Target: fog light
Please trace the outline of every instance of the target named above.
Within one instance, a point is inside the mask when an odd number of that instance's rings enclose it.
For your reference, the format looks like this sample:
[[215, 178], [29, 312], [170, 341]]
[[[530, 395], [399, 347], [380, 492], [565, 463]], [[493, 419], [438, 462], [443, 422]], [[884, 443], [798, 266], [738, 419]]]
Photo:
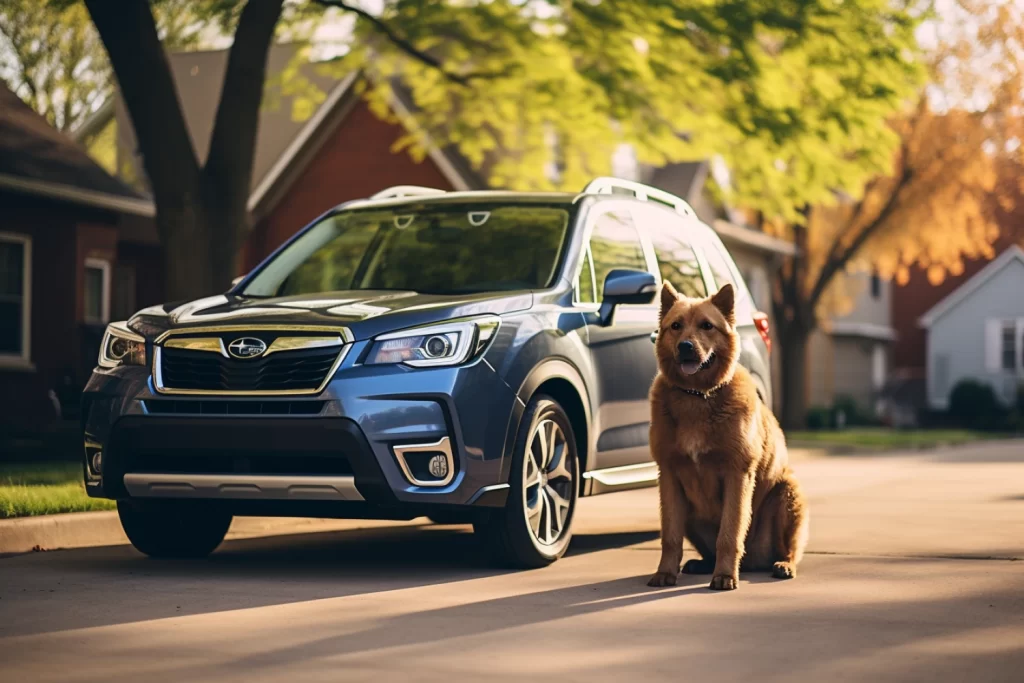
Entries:
[[430, 458], [428, 465], [429, 472], [434, 477], [438, 479], [444, 479], [448, 473], [448, 463], [446, 458], [444, 455], [438, 454]]
[[102, 451], [97, 451], [91, 456], [90, 467], [92, 471], [96, 474], [102, 474]]

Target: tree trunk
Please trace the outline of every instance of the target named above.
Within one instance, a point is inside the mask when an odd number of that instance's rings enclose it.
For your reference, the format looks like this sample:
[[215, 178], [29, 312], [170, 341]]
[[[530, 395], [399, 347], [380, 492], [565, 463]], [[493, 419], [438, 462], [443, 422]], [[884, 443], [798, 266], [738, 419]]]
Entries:
[[807, 405], [807, 354], [810, 336], [813, 330], [804, 325], [789, 323], [781, 332], [780, 337], [782, 357], [782, 411], [780, 421], [784, 429], [789, 430], [806, 428]]
[[173, 301], [189, 300], [224, 292], [237, 274], [241, 248], [251, 222], [247, 206], [267, 56], [284, 0], [249, 0], [242, 9], [230, 53], [206, 162], [200, 167], [177, 96], [167, 58], [160, 43], [148, 0], [86, 0], [86, 6], [107, 50], [134, 129], [157, 210], [156, 224], [163, 249], [165, 297]]

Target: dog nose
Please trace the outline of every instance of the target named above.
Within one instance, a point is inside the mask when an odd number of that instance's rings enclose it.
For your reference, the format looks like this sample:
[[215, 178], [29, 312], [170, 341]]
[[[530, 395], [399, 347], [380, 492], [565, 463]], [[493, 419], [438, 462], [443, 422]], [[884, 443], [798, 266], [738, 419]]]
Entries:
[[678, 348], [680, 352], [688, 353], [692, 353], [694, 350], [694, 346], [692, 342], [688, 341], [684, 341], [678, 344]]

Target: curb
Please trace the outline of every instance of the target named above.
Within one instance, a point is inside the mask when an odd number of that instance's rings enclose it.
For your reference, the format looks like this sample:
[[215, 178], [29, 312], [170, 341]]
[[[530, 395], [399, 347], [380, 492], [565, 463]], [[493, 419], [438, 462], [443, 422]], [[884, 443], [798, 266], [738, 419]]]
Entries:
[[[52, 550], [124, 545], [130, 543], [122, 530], [116, 511], [100, 511], [63, 514], [0, 520], [0, 555]], [[423, 519], [409, 521], [346, 520], [297, 518], [235, 517], [225, 540], [267, 536], [389, 527], [422, 525]]]

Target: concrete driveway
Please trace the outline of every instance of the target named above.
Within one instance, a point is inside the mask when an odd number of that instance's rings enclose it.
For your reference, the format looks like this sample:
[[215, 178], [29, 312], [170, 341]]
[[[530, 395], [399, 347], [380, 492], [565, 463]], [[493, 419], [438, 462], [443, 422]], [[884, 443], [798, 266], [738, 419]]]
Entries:
[[649, 589], [644, 583], [658, 561], [656, 491], [645, 490], [583, 500], [579, 509], [578, 532], [569, 555], [549, 569], [517, 574], [488, 568], [465, 528], [416, 525], [231, 541], [207, 561], [151, 561], [124, 546], [38, 553], [0, 559], [0, 679], [7, 681], [502, 681], [506, 680], [839, 681], [1024, 681], [1024, 442], [1002, 442], [911, 456], [851, 457], [800, 461], [795, 465], [812, 503], [812, 541], [798, 580], [780, 583], [762, 575], [744, 575], [738, 592], [707, 591], [705, 577], [683, 577], [675, 589]]

